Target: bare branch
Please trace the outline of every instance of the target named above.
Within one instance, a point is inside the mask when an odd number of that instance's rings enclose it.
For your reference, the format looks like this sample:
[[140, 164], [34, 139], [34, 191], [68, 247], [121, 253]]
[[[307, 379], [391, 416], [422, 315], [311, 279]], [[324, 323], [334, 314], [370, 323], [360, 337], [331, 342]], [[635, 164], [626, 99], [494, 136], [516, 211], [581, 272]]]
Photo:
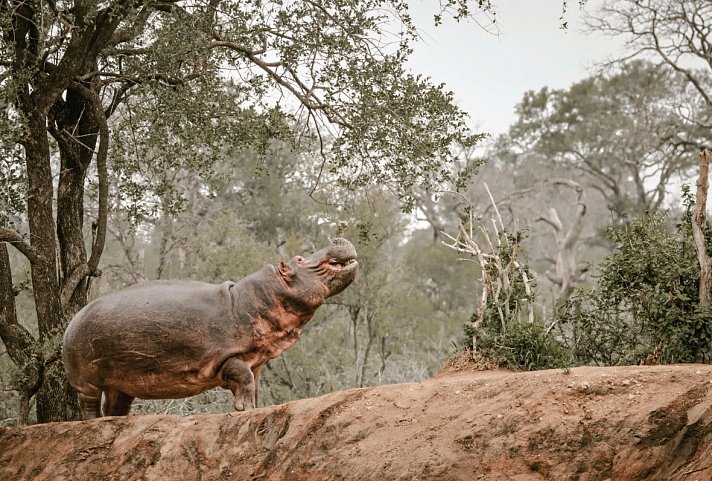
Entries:
[[[533, 297], [532, 282], [525, 267], [517, 260], [518, 252], [518, 241], [510, 236], [500, 234], [496, 220], [492, 218], [492, 227], [495, 231], [497, 245], [495, 245], [486, 223], [477, 222], [477, 226], [485, 239], [489, 250], [485, 252], [474, 239], [472, 227], [475, 222], [472, 212], [472, 203], [467, 197], [455, 192], [451, 192], [463, 198], [470, 207], [470, 225], [459, 224], [457, 237], [442, 231], [442, 244], [458, 253], [467, 254], [476, 258], [481, 270], [480, 279], [482, 285], [478, 307], [475, 312], [474, 329], [478, 329], [483, 321], [488, 307], [497, 310], [503, 333], [507, 329], [508, 323], [523, 310], [522, 301], [526, 302], [527, 316], [528, 322], [534, 322]], [[515, 290], [516, 275], [521, 281], [526, 295], [524, 299], [512, 298], [517, 294]], [[508, 243], [509, 251], [505, 265], [501, 248], [503, 243]], [[488, 188], [486, 186], [494, 210], [498, 213], [497, 206]], [[473, 350], [476, 350], [476, 338], [472, 337]], [[502, 234], [506, 233], [502, 225]], [[472, 259], [460, 259], [474, 261]]]
[[504, 230], [504, 226], [501, 215], [498, 209], [494, 199], [490, 190], [486, 182], [483, 183], [483, 184], [486, 190], [497, 218], [499, 222], [500, 228], [502, 230]]

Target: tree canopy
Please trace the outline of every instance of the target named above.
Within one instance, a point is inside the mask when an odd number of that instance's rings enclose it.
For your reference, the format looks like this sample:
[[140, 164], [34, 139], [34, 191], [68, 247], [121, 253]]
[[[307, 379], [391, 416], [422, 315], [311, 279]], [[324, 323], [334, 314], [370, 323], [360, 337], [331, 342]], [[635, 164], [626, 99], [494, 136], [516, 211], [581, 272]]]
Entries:
[[686, 112], [699, 120], [705, 115], [699, 104], [699, 94], [688, 86], [687, 79], [675, 70], [643, 61], [633, 61], [622, 65], [611, 73], [595, 75], [576, 83], [566, 90], [543, 89], [526, 93], [517, 107], [517, 120], [500, 142], [500, 150], [504, 156], [513, 156], [517, 163], [538, 162], [557, 165], [563, 169], [558, 175], [583, 176], [589, 186], [597, 190], [617, 217], [628, 214], [633, 215], [665, 206], [667, 189], [671, 182], [685, 175], [695, 164], [690, 152], [700, 139], [709, 139], [709, 135], [681, 112]]

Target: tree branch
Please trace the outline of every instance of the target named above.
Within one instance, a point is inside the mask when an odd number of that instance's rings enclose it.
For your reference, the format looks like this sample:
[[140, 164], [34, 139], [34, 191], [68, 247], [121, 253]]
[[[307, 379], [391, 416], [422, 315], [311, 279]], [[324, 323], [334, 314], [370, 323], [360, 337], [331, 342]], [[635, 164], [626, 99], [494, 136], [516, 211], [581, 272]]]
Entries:
[[20, 234], [12, 230], [5, 228], [0, 228], [0, 242], [6, 242], [10, 244], [23, 254], [31, 263], [37, 261], [39, 257], [39, 255], [35, 249], [30, 244], [26, 242]]
[[61, 292], [61, 302], [63, 306], [67, 306], [75, 290], [79, 284], [86, 276], [90, 275], [90, 271], [89, 267], [85, 262], [73, 270], [69, 276], [65, 277]]
[[227, 41], [216, 36], [215, 40], [209, 44], [209, 48], [213, 48], [224, 47], [238, 52], [243, 55], [255, 65], [265, 72], [272, 80], [295, 96], [304, 107], [311, 111], [321, 111], [326, 118], [334, 124], [349, 128], [354, 128], [342, 115], [332, 109], [330, 104], [324, 102], [316, 96], [314, 89], [307, 88], [292, 72], [292, 77], [297, 85], [293, 84], [274, 69], [282, 65], [281, 61], [273, 62], [269, 62], [262, 59], [258, 56], [259, 52], [255, 51], [235, 42]]
[[6, 243], [0, 243], [0, 337], [4, 343], [10, 357], [16, 365], [20, 366], [28, 361], [34, 340], [32, 336], [23, 326], [18, 323], [15, 302], [15, 295], [13, 287], [11, 268]]
[[67, 305], [80, 282], [87, 276], [101, 276], [98, 266], [104, 248], [106, 236], [108, 209], [108, 173], [106, 161], [108, 153], [109, 131], [107, 122], [101, 101], [95, 91], [75, 81], [72, 87], [86, 99], [99, 126], [99, 144], [96, 156], [99, 195], [98, 204], [96, 235], [92, 244], [92, 249], [88, 262], [76, 267], [65, 279], [61, 291], [61, 301], [63, 306]]
[[14, 387], [19, 393], [17, 418], [19, 424], [27, 424], [29, 416], [29, 402], [39, 389], [42, 383], [42, 374], [44, 366], [41, 353], [37, 351], [35, 339], [17, 320], [11, 269], [6, 243], [0, 243], [0, 336], [7, 350], [8, 355], [21, 373], [18, 385]]
[[98, 264], [104, 248], [106, 236], [108, 209], [108, 172], [106, 160], [108, 155], [109, 133], [109, 129], [100, 98], [96, 92], [76, 82], [74, 87], [87, 99], [92, 109], [99, 126], [99, 144], [96, 157], [99, 192], [96, 237], [93, 243], [91, 254], [87, 266], [89, 270], [89, 274], [95, 276], [99, 275], [98, 270]]
[[131, 25], [121, 29], [117, 29], [112, 36], [108, 44], [113, 46], [135, 39], [143, 30], [152, 12], [145, 4], [141, 9]]

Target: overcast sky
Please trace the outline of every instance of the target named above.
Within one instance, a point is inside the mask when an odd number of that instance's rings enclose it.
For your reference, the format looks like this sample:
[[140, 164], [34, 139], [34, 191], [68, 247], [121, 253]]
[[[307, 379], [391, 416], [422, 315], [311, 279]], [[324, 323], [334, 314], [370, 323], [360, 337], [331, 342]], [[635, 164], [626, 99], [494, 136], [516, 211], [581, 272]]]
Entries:
[[[582, 14], [576, 0], [569, 0], [569, 10], [565, 17], [569, 25], [568, 30], [561, 30], [562, 0], [495, 0], [498, 35], [488, 33], [472, 21], [458, 24], [450, 20], [438, 27], [433, 26], [432, 17], [436, 3], [432, 0], [411, 0], [411, 13], [424, 38], [416, 45], [411, 61], [413, 72], [428, 75], [437, 83], [444, 82], [455, 95], [457, 104], [470, 114], [472, 128], [494, 134], [503, 133], [514, 120], [514, 107], [526, 90], [537, 90], [542, 87], [565, 88], [589, 75], [596, 63], [620, 52], [622, 41], [582, 33]], [[586, 9], [596, 8], [600, 0], [589, 0]], [[487, 23], [487, 18], [481, 17], [481, 23]]]

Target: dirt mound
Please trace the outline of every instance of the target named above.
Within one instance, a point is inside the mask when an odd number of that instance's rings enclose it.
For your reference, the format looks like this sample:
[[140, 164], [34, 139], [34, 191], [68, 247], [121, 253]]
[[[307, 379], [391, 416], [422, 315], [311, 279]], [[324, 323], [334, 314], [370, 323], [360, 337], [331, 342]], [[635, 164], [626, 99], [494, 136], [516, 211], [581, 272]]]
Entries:
[[524, 373], [493, 371], [448, 374], [423, 382], [349, 390], [243, 413], [187, 416], [138, 416], [0, 429], [0, 479], [15, 480], [367, 480], [712, 480], [712, 365], [646, 367], [582, 368]]

